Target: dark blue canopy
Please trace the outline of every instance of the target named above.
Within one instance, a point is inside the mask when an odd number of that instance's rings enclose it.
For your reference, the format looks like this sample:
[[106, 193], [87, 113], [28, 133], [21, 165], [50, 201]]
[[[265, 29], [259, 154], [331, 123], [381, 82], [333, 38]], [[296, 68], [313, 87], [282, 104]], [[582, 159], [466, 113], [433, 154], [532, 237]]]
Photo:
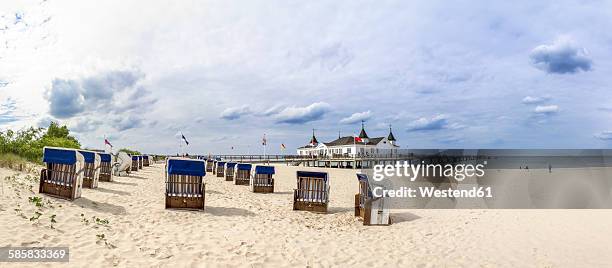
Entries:
[[79, 151], [84, 157], [85, 162], [88, 163], [94, 163], [95, 159], [96, 152], [83, 151]]
[[224, 166], [226, 162], [224, 162], [218, 161], [217, 164], [217, 166]]
[[98, 153], [100, 156], [101, 162], [111, 162], [111, 155], [106, 153]]
[[48, 163], [62, 164], [66, 164], [70, 165], [76, 163], [76, 151], [72, 150], [67, 150], [52, 148], [44, 148], [43, 157], [43, 162]]
[[248, 164], [241, 163], [237, 164], [237, 169], [240, 170], [251, 170], [252, 166], [253, 165], [249, 164]]
[[132, 160], [138, 160], [138, 156], [132, 156]]
[[144, 155], [143, 158], [143, 159], [147, 159], [148, 161], [149, 157], [148, 155]]
[[261, 166], [259, 165], [255, 167], [255, 173], [258, 174], [275, 174], [275, 171], [274, 166]]
[[238, 164], [234, 162], [228, 162], [227, 165], [228, 170], [229, 168], [233, 168]]
[[367, 193], [368, 197], [372, 197], [372, 192], [370, 187], [368, 178], [366, 174], [356, 174], [357, 176], [358, 181], [364, 181], [366, 183], [367, 187]]
[[139, 160], [143, 159], [143, 157], [144, 156], [140, 155], [138, 157]]
[[306, 177], [317, 178], [321, 178], [325, 180], [327, 180], [328, 174], [325, 172], [320, 172], [302, 171], [297, 171], [297, 177]]
[[167, 168], [168, 170], [168, 174], [186, 175], [199, 176], [205, 176], [205, 163], [201, 161], [197, 161], [186, 159], [169, 159]]

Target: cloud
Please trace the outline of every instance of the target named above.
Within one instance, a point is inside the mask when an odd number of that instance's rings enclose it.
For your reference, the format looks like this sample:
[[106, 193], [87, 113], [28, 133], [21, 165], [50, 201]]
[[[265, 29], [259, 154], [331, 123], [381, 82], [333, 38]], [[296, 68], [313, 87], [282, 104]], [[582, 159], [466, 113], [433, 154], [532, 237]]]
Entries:
[[599, 139], [607, 141], [612, 140], [612, 131], [604, 131], [597, 134], [595, 134], [595, 137]]
[[559, 107], [556, 105], [539, 105], [535, 107], [534, 112], [538, 114], [543, 114], [548, 115], [557, 113], [559, 111]]
[[275, 115], [281, 112], [285, 107], [281, 105], [275, 105], [267, 109], [260, 113], [259, 114], [259, 115], [266, 116], [270, 116]]
[[431, 118], [422, 117], [409, 123], [406, 131], [424, 131], [439, 130], [449, 128], [449, 123], [447, 117], [444, 115], [438, 115]]
[[132, 115], [128, 115], [123, 117], [119, 117], [112, 121], [114, 122], [113, 127], [120, 131], [123, 131], [139, 127], [142, 125], [143, 119]]
[[343, 118], [340, 121], [340, 123], [345, 124], [353, 124], [362, 121], [362, 120], [365, 121], [369, 120], [372, 116], [372, 114], [370, 110], [363, 112], [353, 113], [351, 116]]
[[18, 120], [18, 117], [14, 115], [15, 110], [17, 109], [16, 105], [16, 101], [9, 97], [3, 102], [5, 103], [0, 104], [0, 124], [13, 122]]
[[590, 71], [592, 68], [592, 60], [589, 58], [585, 49], [577, 47], [569, 38], [558, 38], [553, 44], [547, 45], [540, 45], [532, 50], [530, 56], [532, 63], [535, 67], [548, 73], [563, 74], [569, 74], [581, 71]]
[[82, 117], [70, 124], [70, 130], [79, 133], [84, 133], [92, 131], [95, 131], [101, 124], [102, 126], [102, 121], [97, 120], [90, 118]]
[[315, 53], [312, 54], [308, 57], [302, 62], [302, 68], [309, 68], [318, 64], [321, 69], [326, 69], [333, 72], [334, 71], [343, 68], [347, 65], [352, 61], [354, 56], [352, 54], [342, 43], [338, 42], [323, 47]]
[[220, 118], [227, 120], [233, 120], [238, 119], [242, 116], [250, 114], [251, 112], [247, 105], [243, 105], [245, 106], [227, 108], [221, 113]]
[[326, 113], [330, 111], [330, 105], [324, 102], [317, 102], [305, 107], [296, 107], [294, 106], [285, 108], [276, 115], [276, 123], [297, 124], [301, 124], [322, 119]]
[[78, 114], [84, 110], [84, 98], [81, 92], [79, 84], [73, 80], [53, 79], [52, 86], [48, 93], [47, 98], [50, 104], [50, 114], [57, 118], [69, 118]]
[[110, 71], [79, 79], [66, 80], [57, 78], [53, 80], [51, 88], [47, 92], [47, 97], [50, 107], [50, 114], [57, 118], [70, 118], [84, 112], [109, 112], [120, 113], [129, 111], [154, 104], [157, 100], [150, 97], [151, 92], [136, 84], [145, 76], [137, 71]]
[[542, 96], [538, 97], [526, 96], [526, 97], [522, 99], [522, 103], [525, 104], [539, 104], [550, 100], [552, 98], [549, 96]]

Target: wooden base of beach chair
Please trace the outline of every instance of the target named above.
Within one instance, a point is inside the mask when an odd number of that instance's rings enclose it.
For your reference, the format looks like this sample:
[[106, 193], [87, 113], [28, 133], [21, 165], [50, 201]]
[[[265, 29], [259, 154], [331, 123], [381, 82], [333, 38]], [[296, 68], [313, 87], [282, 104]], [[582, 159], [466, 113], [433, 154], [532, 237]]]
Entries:
[[267, 186], [252, 186], [252, 191], [255, 193], [273, 193], [274, 191], [274, 184]]
[[132, 166], [131, 171], [138, 171], [138, 167], [136, 167]]
[[327, 211], [328, 205], [327, 203], [313, 202], [300, 201], [294, 200], [293, 206], [293, 210], [309, 211], [314, 212], [326, 213]]
[[225, 177], [225, 181], [232, 181], [234, 180], [234, 176], [232, 175], [226, 174]]
[[206, 168], [206, 172], [213, 172], [213, 168], [211, 166], [210, 168]]
[[248, 178], [236, 178], [234, 179], [235, 185], [247, 185], [247, 187], [250, 183], [250, 179]]
[[224, 177], [224, 172], [217, 172], [216, 175], [218, 177]]
[[97, 185], [95, 184], [93, 179], [89, 178], [83, 178], [83, 188], [88, 188], [92, 189], [97, 188]]
[[204, 210], [205, 198], [203, 197], [174, 197], [166, 196], [166, 209], [175, 209], [198, 210]]
[[112, 174], [100, 174], [99, 177], [99, 181], [110, 182], [112, 178], [111, 175]]
[[76, 191], [75, 187], [71, 186], [66, 186], [50, 183], [45, 182], [49, 175], [48, 169], [43, 169], [41, 172], [39, 187], [39, 193], [58, 198], [65, 199], [72, 201], [80, 197], [75, 194], [79, 191]]
[[165, 207], [167, 209], [174, 209], [197, 210], [204, 210], [205, 206], [205, 189], [203, 189], [203, 193], [201, 197], [186, 197], [166, 196]]
[[383, 224], [373, 222], [371, 218], [372, 212], [372, 203], [371, 199], [366, 199], [364, 206], [360, 206], [360, 194], [356, 194], [355, 197], [355, 216], [361, 218], [362, 222], [363, 220], [363, 225], [370, 226], [376, 225], [379, 226], [386, 226], [391, 225], [391, 217], [389, 217], [388, 222], [389, 223]]

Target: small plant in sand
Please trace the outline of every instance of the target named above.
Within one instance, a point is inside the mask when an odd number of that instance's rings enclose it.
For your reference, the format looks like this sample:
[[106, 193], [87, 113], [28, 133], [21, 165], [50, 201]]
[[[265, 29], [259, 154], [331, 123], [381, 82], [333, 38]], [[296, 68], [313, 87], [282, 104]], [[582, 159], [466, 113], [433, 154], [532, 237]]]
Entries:
[[28, 198], [30, 203], [32, 203], [37, 207], [44, 207], [43, 199], [42, 198], [37, 196], [33, 196]]
[[97, 222], [96, 223], [96, 224], [106, 226], [110, 223], [109, 220], [105, 219], [101, 219], [97, 217], [93, 216], [95, 217], [92, 217], [93, 221]]
[[117, 247], [113, 244], [107, 241], [107, 239], [104, 233], [103, 233], [95, 235], [97, 239], [96, 243], [101, 244], [103, 242], [106, 247], [110, 249], [113, 249]]
[[85, 219], [85, 215], [82, 213], [80, 214], [81, 218], [81, 222], [85, 223], [85, 225], [89, 225], [89, 221], [86, 217]]
[[33, 212], [36, 213], [28, 220], [36, 222], [37, 223], [41, 215], [44, 215], [41, 212], [37, 211]]
[[57, 223], [56, 219], [56, 215], [54, 214], [50, 216], [50, 228], [53, 229], [54, 229], [54, 224]]

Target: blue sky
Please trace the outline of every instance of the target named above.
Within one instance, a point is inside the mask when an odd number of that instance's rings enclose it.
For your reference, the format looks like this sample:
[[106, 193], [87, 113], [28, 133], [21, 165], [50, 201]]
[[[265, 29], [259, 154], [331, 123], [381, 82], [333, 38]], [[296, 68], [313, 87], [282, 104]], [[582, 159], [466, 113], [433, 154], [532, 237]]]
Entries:
[[86, 147], [101, 147], [103, 137], [108, 136], [117, 147], [129, 146], [147, 152], [174, 153], [178, 145], [177, 133], [183, 132], [191, 143], [189, 153], [262, 153], [260, 142], [264, 132], [270, 144], [268, 152], [280, 152], [280, 142], [288, 146], [287, 154], [308, 141], [313, 127], [322, 141], [358, 133], [361, 120], [365, 120], [370, 137], [386, 135], [391, 124], [402, 148], [612, 148], [612, 93], [610, 89], [612, 68], [612, 3], [608, 1], [407, 1], [210, 1], [197, 2], [177, 1], [49, 1], [0, 3], [0, 127], [17, 129], [56, 120], [68, 125]]

